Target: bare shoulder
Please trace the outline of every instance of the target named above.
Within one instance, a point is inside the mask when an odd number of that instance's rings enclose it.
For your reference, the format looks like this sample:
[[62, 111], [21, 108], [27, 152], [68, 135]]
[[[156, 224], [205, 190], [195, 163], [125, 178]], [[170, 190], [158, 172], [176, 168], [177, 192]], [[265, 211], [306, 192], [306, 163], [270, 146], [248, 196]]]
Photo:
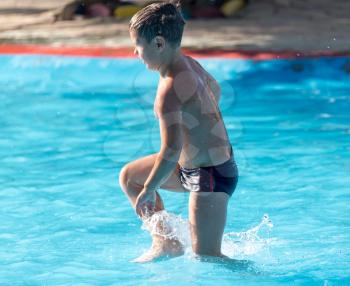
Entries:
[[173, 89], [181, 103], [184, 104], [192, 99], [194, 99], [196, 94], [200, 91], [201, 91], [203, 85], [200, 74], [192, 67], [188, 66], [190, 67], [185, 68], [178, 72], [174, 76], [172, 80], [172, 83]]
[[162, 79], [159, 81], [155, 104], [156, 106], [157, 112], [161, 112], [159, 113], [173, 111], [181, 109], [181, 105], [182, 103], [176, 92], [176, 90], [174, 87], [174, 79], [170, 77], [168, 78]]

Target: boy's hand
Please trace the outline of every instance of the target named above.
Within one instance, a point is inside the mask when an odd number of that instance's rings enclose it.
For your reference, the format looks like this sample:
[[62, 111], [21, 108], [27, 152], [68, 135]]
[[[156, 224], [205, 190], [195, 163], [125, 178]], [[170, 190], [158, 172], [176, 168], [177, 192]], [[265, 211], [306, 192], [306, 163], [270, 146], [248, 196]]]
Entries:
[[143, 189], [138, 196], [136, 200], [135, 208], [137, 215], [141, 218], [144, 216], [148, 217], [152, 215], [155, 211], [156, 196], [156, 192], [153, 190], [149, 190]]

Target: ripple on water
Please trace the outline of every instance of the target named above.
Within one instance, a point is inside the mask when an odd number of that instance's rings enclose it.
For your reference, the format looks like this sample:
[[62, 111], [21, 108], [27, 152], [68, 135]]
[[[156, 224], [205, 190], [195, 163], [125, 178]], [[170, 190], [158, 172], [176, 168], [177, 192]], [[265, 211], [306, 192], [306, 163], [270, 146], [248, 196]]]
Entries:
[[[157, 82], [135, 59], [102, 59], [42, 56], [0, 56], [0, 96], [2, 107], [0, 149], [1, 164], [0, 173], [1, 188], [0, 193], [0, 285], [133, 285], [137, 284], [192, 285], [211, 285], [220, 281], [220, 285], [347, 285], [350, 276], [348, 187], [350, 183], [349, 175], [350, 147], [349, 135], [350, 79], [342, 69], [348, 58], [335, 58], [259, 61], [207, 59], [200, 61], [223, 85], [220, 105], [234, 149], [240, 176], [237, 188], [229, 203], [228, 216], [222, 251], [232, 258], [253, 261], [261, 274], [243, 270], [237, 271], [237, 266], [220, 263], [205, 263], [192, 257], [188, 229], [188, 197], [182, 194], [162, 192], [167, 211], [154, 218], [160, 219], [171, 228], [167, 234], [179, 236], [187, 246], [185, 256], [143, 265], [129, 262], [150, 247], [151, 238], [118, 185], [118, 172], [125, 163], [158, 151], [160, 140], [152, 108], [152, 91]], [[266, 212], [274, 223], [273, 229], [260, 218]]]

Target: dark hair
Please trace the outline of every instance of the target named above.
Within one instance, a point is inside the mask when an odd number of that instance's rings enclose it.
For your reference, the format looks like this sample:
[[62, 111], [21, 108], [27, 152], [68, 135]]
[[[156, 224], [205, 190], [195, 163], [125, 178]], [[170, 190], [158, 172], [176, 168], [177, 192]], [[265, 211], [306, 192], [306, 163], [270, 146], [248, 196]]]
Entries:
[[153, 38], [157, 36], [162, 36], [167, 41], [173, 45], [178, 46], [181, 44], [182, 35], [185, 23], [180, 10], [180, 2], [159, 2], [148, 5], [136, 13], [132, 18], [129, 23], [129, 30], [134, 31], [140, 36], [146, 39], [149, 44]]

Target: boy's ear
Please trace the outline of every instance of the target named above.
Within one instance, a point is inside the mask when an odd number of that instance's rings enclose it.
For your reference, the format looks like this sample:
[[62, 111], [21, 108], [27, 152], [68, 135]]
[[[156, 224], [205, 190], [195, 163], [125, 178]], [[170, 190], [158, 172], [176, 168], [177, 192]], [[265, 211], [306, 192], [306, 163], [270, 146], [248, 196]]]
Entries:
[[160, 36], [156, 36], [155, 39], [155, 44], [158, 50], [159, 49], [163, 49], [165, 46], [165, 40], [164, 38]]

